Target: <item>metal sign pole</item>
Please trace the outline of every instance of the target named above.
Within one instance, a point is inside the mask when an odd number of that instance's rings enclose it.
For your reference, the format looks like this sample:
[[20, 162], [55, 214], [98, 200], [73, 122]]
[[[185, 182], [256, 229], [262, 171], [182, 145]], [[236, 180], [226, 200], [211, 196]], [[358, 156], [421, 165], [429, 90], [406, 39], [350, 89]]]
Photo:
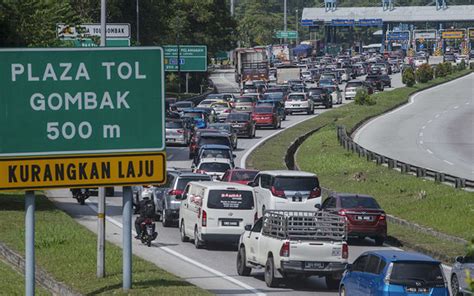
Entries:
[[132, 245], [131, 241], [132, 229], [132, 190], [130, 186], [123, 186], [123, 214], [122, 212], [123, 231], [122, 237], [123, 243], [123, 287], [124, 293], [131, 289], [132, 283]]
[[35, 235], [35, 196], [34, 191], [26, 191], [25, 194], [25, 296], [35, 296], [35, 251], [34, 247]]
[[[98, 226], [97, 249], [97, 277], [102, 279], [105, 275], [105, 188], [100, 186], [98, 193]], [[100, 47], [106, 47], [106, 0], [101, 0], [101, 32]]]

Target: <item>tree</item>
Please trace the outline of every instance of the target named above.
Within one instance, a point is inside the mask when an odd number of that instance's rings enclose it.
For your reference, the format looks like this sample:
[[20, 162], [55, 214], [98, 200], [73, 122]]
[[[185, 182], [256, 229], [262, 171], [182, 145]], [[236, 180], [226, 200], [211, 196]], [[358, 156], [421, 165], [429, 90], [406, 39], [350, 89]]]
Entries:
[[404, 70], [402, 76], [402, 84], [403, 82], [406, 86], [411, 87], [415, 84], [415, 76], [414, 72], [412, 68], [408, 68]]

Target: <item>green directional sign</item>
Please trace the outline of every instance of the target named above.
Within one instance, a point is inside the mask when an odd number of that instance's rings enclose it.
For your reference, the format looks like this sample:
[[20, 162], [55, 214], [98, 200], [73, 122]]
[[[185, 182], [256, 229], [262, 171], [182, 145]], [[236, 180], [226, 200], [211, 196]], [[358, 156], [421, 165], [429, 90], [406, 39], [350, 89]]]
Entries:
[[163, 52], [160, 47], [125, 47], [121, 48], [63, 48], [41, 49], [0, 49], [0, 158], [5, 157], [86, 154], [109, 154], [135, 152], [152, 152], [164, 150], [164, 81]]
[[[183, 72], [207, 72], [207, 46], [203, 45], [179, 45], [179, 62], [180, 60], [179, 70]], [[164, 63], [165, 71], [170, 72], [178, 72], [178, 45], [169, 45], [167, 46], [163, 46], [164, 52]]]
[[[106, 39], [106, 46], [109, 47], [125, 47], [130, 46], [130, 39], [126, 38], [110, 38]], [[74, 44], [75, 47], [99, 47], [100, 44], [96, 43], [92, 38], [84, 38], [82, 39], [71, 39], [71, 40]]]
[[297, 39], [298, 37], [298, 32], [296, 31], [277, 31], [275, 35], [276, 39], [277, 38]]

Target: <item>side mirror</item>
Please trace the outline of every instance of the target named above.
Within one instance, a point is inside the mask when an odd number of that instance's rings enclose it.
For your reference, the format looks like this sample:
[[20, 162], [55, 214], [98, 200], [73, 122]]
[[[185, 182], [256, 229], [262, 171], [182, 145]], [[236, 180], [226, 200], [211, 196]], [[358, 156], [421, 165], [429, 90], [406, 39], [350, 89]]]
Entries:
[[456, 262], [460, 263], [464, 263], [464, 257], [462, 256], [457, 256], [455, 259]]
[[183, 200], [183, 195], [181, 194], [177, 194], [175, 197], [176, 200]]
[[252, 227], [252, 225], [245, 225], [244, 229], [246, 230], [244, 231], [251, 231]]
[[321, 210], [322, 209], [321, 204], [315, 204], [315, 208], [319, 210]]
[[236, 154], [232, 154], [232, 157], [235, 158], [237, 157]]
[[253, 181], [252, 181], [248, 183], [248, 186], [255, 187], [257, 186], [257, 183]]
[[346, 264], [346, 268], [344, 268], [348, 271], [352, 271], [352, 264]]

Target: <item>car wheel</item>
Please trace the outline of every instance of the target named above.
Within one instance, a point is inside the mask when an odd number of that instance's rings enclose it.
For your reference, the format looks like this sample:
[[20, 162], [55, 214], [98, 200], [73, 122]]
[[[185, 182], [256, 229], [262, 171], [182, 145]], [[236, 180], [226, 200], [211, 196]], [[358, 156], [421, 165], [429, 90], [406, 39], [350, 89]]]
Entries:
[[278, 128], [281, 128], [281, 121], [280, 119], [278, 126]]
[[462, 294], [460, 292], [459, 286], [459, 282], [457, 277], [456, 274], [453, 274], [451, 278], [451, 288], [453, 296], [461, 296]]
[[339, 295], [342, 296], [346, 296], [346, 291], [344, 286], [343, 285], [340, 289]]
[[237, 256], [237, 262], [236, 262], [238, 274], [241, 276], [249, 276], [251, 272], [251, 268], [247, 267], [246, 264], [246, 256], [245, 247], [240, 247]]
[[169, 227], [170, 225], [170, 221], [167, 219], [166, 218], [165, 209], [163, 209], [161, 215], [161, 219], [163, 227]]
[[186, 236], [185, 232], [184, 221], [181, 221], [180, 228], [180, 237], [182, 242], [188, 242], [189, 240], [190, 239]]
[[340, 277], [338, 278], [334, 277], [334, 275], [327, 275], [326, 277], [325, 275], [325, 280], [327, 288], [331, 290], [336, 290], [339, 286], [340, 281]]
[[256, 128], [254, 127], [252, 137], [253, 138], [257, 137], [256, 136]]
[[382, 246], [385, 240], [385, 238], [383, 237], [377, 237], [373, 240], [375, 240], [375, 244], [378, 246]]
[[199, 239], [199, 235], [198, 230], [196, 225], [194, 232], [194, 244], [196, 249], [201, 249], [203, 245], [203, 242]]
[[274, 270], [274, 266], [273, 257], [268, 257], [266, 262], [264, 276], [265, 282], [268, 287], [276, 287], [278, 284], [278, 280], [279, 279], [275, 278]]

